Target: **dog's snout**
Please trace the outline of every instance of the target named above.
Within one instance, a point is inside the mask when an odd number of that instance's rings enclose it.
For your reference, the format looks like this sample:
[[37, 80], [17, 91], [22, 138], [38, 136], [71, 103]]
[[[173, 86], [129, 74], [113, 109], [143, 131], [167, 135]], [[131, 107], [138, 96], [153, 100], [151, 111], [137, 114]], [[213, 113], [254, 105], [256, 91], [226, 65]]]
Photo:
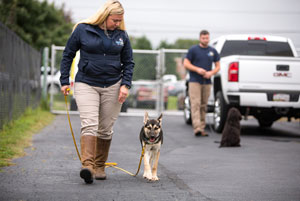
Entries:
[[151, 137], [155, 137], [156, 133], [154, 131], [150, 131], [150, 135]]

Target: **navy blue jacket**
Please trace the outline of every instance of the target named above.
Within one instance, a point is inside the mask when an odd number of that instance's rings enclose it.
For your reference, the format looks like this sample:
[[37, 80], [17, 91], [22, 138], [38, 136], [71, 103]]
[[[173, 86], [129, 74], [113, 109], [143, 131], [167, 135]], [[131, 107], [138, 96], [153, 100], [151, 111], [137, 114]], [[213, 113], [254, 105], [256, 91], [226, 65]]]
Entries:
[[118, 29], [113, 31], [111, 36], [112, 40], [111, 47], [107, 50], [105, 50], [102, 37], [98, 30], [97, 25], [79, 24], [70, 36], [63, 53], [63, 57], [61, 63], [61, 75], [60, 79], [61, 85], [69, 85], [69, 77], [71, 65], [77, 51], [80, 49], [80, 60], [78, 64], [78, 71], [74, 82], [81, 82], [86, 83], [92, 86], [107, 87], [116, 83], [122, 78], [121, 85], [126, 85], [131, 86], [132, 77], [134, 65], [132, 49], [130, 43], [129, 38], [126, 32]]

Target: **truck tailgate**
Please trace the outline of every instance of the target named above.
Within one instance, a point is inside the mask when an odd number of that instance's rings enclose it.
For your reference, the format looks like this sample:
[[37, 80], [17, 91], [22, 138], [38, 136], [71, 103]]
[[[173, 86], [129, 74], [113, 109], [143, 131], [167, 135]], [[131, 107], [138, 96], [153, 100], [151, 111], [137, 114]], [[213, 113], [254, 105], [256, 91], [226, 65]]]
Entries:
[[281, 90], [287, 89], [292, 90], [300, 90], [300, 58], [282, 57], [264, 57], [244, 56], [240, 56], [238, 60], [239, 60], [239, 84], [240, 88], [251, 88], [269, 90], [271, 89], [276, 90], [276, 89]]

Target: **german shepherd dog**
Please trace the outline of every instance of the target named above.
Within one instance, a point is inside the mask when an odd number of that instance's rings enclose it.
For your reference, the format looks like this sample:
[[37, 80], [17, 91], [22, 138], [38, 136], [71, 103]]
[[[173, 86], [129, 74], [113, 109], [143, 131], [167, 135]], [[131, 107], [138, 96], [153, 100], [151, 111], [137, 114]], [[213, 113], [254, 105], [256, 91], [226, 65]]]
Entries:
[[230, 109], [228, 113], [226, 123], [225, 121], [225, 126], [222, 133], [222, 139], [219, 147], [240, 147], [240, 131], [241, 133], [240, 121], [242, 118], [241, 114], [238, 109], [237, 109], [233, 107], [233, 108]]
[[156, 181], [160, 179], [157, 176], [157, 170], [160, 153], [161, 144], [163, 143], [162, 119], [162, 114], [156, 119], [149, 119], [148, 114], [149, 113], [145, 112], [144, 120], [144, 124], [141, 130], [140, 135], [140, 141], [143, 148], [145, 145], [145, 150], [143, 160], [144, 158], [144, 172], [143, 177], [148, 180], [152, 181]]

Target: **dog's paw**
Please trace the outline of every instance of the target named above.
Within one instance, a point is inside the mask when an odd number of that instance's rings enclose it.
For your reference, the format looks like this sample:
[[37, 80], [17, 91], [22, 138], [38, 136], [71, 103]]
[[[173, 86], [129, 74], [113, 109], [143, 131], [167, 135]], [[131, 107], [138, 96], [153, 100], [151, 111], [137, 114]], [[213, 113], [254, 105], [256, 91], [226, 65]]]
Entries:
[[152, 180], [152, 176], [151, 172], [145, 172], [143, 175], [144, 178], [150, 180]]
[[156, 176], [152, 176], [152, 179], [150, 180], [154, 181], [158, 181], [160, 179]]

